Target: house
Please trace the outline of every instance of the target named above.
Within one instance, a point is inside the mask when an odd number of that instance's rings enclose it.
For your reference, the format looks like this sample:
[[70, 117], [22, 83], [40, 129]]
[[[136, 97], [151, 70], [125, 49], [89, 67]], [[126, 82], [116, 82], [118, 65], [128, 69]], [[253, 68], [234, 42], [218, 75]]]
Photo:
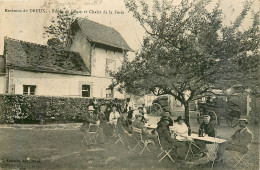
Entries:
[[0, 55], [0, 94], [4, 93], [4, 91], [5, 83], [4, 85], [5, 79], [5, 70], [4, 63], [4, 59], [3, 55]]
[[57, 96], [84, 97], [111, 98], [124, 98], [124, 95], [115, 90], [108, 88], [112, 82], [112, 78], [109, 73], [116, 70], [121, 66], [127, 51], [131, 50], [121, 35], [114, 29], [94, 22], [87, 19], [77, 19], [71, 26], [70, 32], [72, 37], [69, 42], [66, 50], [57, 47], [42, 45], [32, 43], [5, 37], [4, 44], [4, 56], [0, 58], [0, 77], [1, 83], [0, 87], [1, 93], [34, 95]]

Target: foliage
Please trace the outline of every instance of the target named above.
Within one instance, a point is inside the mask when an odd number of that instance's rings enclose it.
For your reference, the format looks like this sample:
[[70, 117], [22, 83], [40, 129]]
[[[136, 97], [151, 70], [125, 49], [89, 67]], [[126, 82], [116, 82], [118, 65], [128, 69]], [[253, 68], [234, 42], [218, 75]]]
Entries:
[[[93, 103], [93, 99], [87, 98], [76, 98], [54, 97], [38, 96], [16, 95], [0, 95], [0, 123], [14, 123], [18, 122], [33, 123], [43, 123], [46, 121], [53, 119], [59, 122], [74, 121], [80, 121], [81, 116], [86, 110], [89, 104]], [[112, 105], [115, 101], [111, 100], [101, 99], [97, 99], [97, 109], [101, 103], [102, 104]], [[117, 100], [118, 103], [122, 103], [124, 100]]]
[[76, 17], [76, 12], [72, 10], [73, 11], [70, 11], [64, 8], [63, 10], [58, 10], [57, 12], [57, 16], [52, 18], [50, 21], [51, 23], [49, 26], [45, 27], [44, 26], [45, 32], [44, 34], [48, 34], [46, 35], [50, 38], [48, 41], [48, 45], [56, 45], [62, 47], [66, 47], [67, 44], [69, 40], [70, 39], [72, 38], [70, 34], [70, 28], [71, 24], [75, 21]]
[[[255, 51], [259, 46], [259, 37], [251, 37], [255, 34], [259, 34], [255, 27], [251, 28], [255, 32], [251, 33], [246, 33], [238, 30], [244, 18], [247, 14], [250, 8], [250, 2], [245, 3], [243, 10], [234, 23], [229, 26], [223, 26], [223, 14], [220, 8], [220, 4], [216, 4], [212, 11], [207, 10], [207, 6], [212, 2], [209, 0], [198, 0], [190, 2], [189, 0], [182, 0], [180, 4], [174, 5], [172, 1], [162, 0], [154, 0], [152, 5], [145, 3], [144, 1], [126, 0], [126, 6], [132, 13], [146, 31], [146, 35], [143, 41], [142, 49], [136, 54], [136, 58], [131, 62], [125, 61], [119, 72], [113, 75], [115, 79], [114, 85], [119, 83], [127, 92], [140, 95], [152, 92], [156, 95], [168, 94], [172, 95], [185, 106], [185, 113], [186, 123], [189, 124], [189, 110], [188, 102], [197, 96], [211, 90], [216, 85], [221, 88], [227, 83], [222, 83], [222, 87], [220, 81], [222, 74], [226, 74], [226, 67], [237, 65], [237, 49], [243, 54], [248, 51]], [[247, 42], [242, 48], [237, 35], [243, 35], [243, 41]], [[252, 61], [249, 55], [248, 60]], [[255, 25], [258, 25], [255, 20]]]

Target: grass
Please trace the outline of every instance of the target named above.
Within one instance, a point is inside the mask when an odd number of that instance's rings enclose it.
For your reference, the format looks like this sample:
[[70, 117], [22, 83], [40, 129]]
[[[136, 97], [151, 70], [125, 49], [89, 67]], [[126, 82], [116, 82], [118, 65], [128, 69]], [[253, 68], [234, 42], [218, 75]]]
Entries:
[[[114, 144], [116, 139], [111, 138], [108, 144], [96, 144], [93, 148], [89, 148], [86, 144], [81, 142], [83, 136], [78, 129], [81, 124], [67, 124], [65, 125], [0, 125], [0, 165], [1, 169], [74, 169], [210, 169], [210, 166], [206, 164], [202, 165], [196, 165], [197, 160], [191, 162], [179, 161], [181, 162], [172, 163], [167, 157], [159, 163], [157, 157], [159, 150], [154, 147], [151, 152], [146, 151], [141, 155], [139, 155], [140, 149], [136, 149], [136, 151], [129, 151], [122, 143]], [[250, 169], [259, 169], [259, 144], [258, 127], [254, 126], [249, 127], [254, 134], [254, 141], [250, 150], [250, 158], [246, 160], [250, 162]], [[236, 128], [230, 128], [224, 123], [216, 128], [221, 137], [227, 137], [233, 134]], [[222, 164], [220, 165], [215, 165], [214, 169], [233, 169], [226, 164]], [[191, 120], [192, 129], [197, 131], [198, 125], [193, 116]], [[135, 144], [131, 137], [128, 138], [131, 146]], [[152, 122], [158, 118], [152, 118]], [[245, 167], [239, 166], [240, 169]]]

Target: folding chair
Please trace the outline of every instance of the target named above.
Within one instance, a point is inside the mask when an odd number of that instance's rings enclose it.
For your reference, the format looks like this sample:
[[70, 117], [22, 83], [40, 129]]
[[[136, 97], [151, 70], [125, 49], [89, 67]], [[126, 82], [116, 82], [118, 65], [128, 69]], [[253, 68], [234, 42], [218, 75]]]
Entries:
[[140, 153], [140, 155], [142, 154], [145, 149], [147, 149], [150, 153], [150, 149], [148, 148], [148, 144], [150, 144], [151, 143], [155, 145], [154, 141], [150, 140], [151, 139], [144, 140], [142, 134], [142, 130], [138, 128], [132, 127], [133, 131], [133, 136], [134, 138], [137, 142], [136, 146], [132, 149], [135, 150], [135, 149], [138, 145], [142, 148], [143, 146], [143, 148]]
[[172, 162], [174, 162], [173, 158], [171, 157], [170, 153], [172, 150], [173, 149], [169, 149], [168, 151], [165, 150], [161, 144], [159, 134], [157, 137], [161, 152], [160, 153], [157, 157], [159, 158], [164, 152], [166, 154], [160, 158], [162, 159], [159, 159], [159, 163], [160, 162], [167, 156], [169, 157]]
[[[119, 142], [121, 142], [124, 146], [125, 144], [123, 140], [124, 138], [124, 135], [121, 134], [117, 134], [118, 140], [114, 143], [117, 144]], [[122, 128], [121, 132], [127, 134], [127, 132], [123, 126], [120, 128]]]
[[[99, 126], [95, 124], [90, 123], [89, 126], [89, 132], [90, 138], [90, 142], [93, 141], [95, 142], [93, 143], [92, 144], [96, 144], [97, 143], [96, 138], [99, 134], [98, 132], [99, 128]], [[87, 141], [87, 137], [85, 133], [84, 134], [82, 142], [87, 142], [85, 143], [90, 144], [92, 143], [90, 143]]]
[[192, 145], [197, 147], [198, 146], [194, 143], [193, 139], [192, 141], [187, 141], [188, 143], [188, 149], [185, 159], [185, 161], [190, 153], [192, 154], [193, 157], [194, 155], [192, 148]]
[[248, 147], [248, 151], [247, 152], [243, 154], [237, 151], [229, 150], [225, 150], [228, 151], [231, 155], [227, 157], [225, 162], [232, 166], [233, 164], [234, 166], [232, 167], [236, 167], [239, 164], [243, 163], [243, 165], [245, 165], [249, 170], [249, 166], [248, 166], [249, 164], [250, 163], [246, 162], [245, 158], [249, 156], [249, 150], [252, 142], [251, 142]]

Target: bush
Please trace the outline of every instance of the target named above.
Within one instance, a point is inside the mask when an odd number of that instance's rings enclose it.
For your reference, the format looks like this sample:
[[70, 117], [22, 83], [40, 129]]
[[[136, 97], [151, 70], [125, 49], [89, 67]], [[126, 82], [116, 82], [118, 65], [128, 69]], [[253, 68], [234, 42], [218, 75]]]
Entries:
[[[57, 122], [64, 122], [64, 123], [73, 121], [74, 122], [82, 122], [81, 115], [87, 110], [87, 106], [93, 103], [93, 99], [89, 98], [79, 98], [57, 97], [39, 96], [17, 95], [10, 95], [2, 94], [0, 97], [0, 123], [34, 123]], [[109, 105], [116, 101], [107, 99], [97, 99], [96, 109], [101, 103], [105, 103]], [[118, 103], [122, 103], [124, 100], [117, 100]]]

